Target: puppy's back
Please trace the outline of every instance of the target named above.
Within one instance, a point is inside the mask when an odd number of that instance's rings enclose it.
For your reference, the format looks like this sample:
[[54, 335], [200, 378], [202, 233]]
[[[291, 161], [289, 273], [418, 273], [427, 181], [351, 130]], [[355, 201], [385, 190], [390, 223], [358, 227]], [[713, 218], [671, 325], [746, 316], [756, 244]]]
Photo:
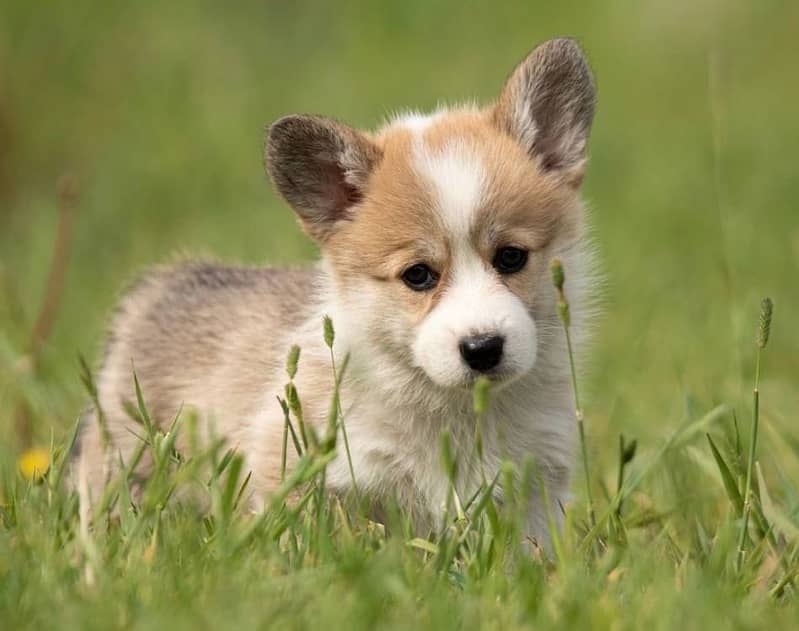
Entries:
[[[169, 423], [182, 407], [201, 409], [206, 420], [212, 421], [220, 435], [235, 436], [238, 425], [257, 408], [267, 384], [284, 361], [285, 335], [306, 318], [314, 303], [316, 272], [228, 266], [205, 262], [191, 262], [154, 269], [137, 280], [123, 296], [112, 319], [107, 346], [97, 378], [98, 399], [106, 419], [115, 461], [128, 459], [137, 446], [141, 430], [125, 411], [125, 402], [136, 403], [133, 370], [141, 386], [147, 408], [154, 421], [163, 427]], [[77, 455], [81, 494], [89, 493], [94, 503], [109, 474], [98, 421], [95, 411], [84, 418]], [[145, 476], [150, 463], [144, 458], [139, 473]]]

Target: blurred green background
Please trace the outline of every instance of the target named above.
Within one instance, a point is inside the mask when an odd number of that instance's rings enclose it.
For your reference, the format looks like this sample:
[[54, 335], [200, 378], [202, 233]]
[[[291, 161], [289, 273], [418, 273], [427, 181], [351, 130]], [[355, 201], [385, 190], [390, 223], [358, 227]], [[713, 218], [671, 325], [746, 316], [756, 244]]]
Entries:
[[[619, 430], [651, 443], [688, 413], [725, 400], [747, 410], [759, 299], [769, 294], [777, 303], [772, 341], [765, 358], [763, 392], [766, 437], [775, 447], [798, 436], [794, 415], [799, 394], [799, 217], [796, 149], [799, 145], [799, 2], [729, 0], [508, 2], [477, 3], [447, 0], [388, 2], [124, 2], [1, 2], [0, 25], [0, 440], [10, 445], [13, 410], [21, 397], [34, 406], [37, 437], [60, 436], [73, 421], [83, 400], [76, 359], [79, 353], [97, 360], [105, 322], [120, 288], [142, 268], [181, 252], [211, 254], [231, 260], [291, 265], [313, 259], [314, 250], [267, 182], [261, 163], [263, 125], [290, 112], [324, 113], [363, 127], [377, 126], [393, 109], [434, 107], [439, 101], [492, 100], [512, 66], [537, 42], [566, 34], [581, 40], [598, 78], [599, 101], [585, 191], [594, 213], [597, 240], [608, 278], [604, 309], [586, 380], [589, 431], [594, 457], [611, 464]], [[63, 301], [37, 376], [26, 376], [20, 368], [44, 288], [56, 225], [55, 181], [64, 173], [76, 174], [81, 190]]]

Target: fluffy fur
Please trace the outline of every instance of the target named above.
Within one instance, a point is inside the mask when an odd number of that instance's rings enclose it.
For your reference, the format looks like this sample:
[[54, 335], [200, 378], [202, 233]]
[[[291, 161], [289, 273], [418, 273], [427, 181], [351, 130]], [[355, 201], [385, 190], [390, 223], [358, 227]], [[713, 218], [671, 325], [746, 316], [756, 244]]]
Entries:
[[[329, 355], [321, 336], [322, 317], [329, 314], [336, 328], [335, 354], [340, 362], [347, 352], [351, 358], [341, 396], [358, 486], [376, 502], [393, 497], [412, 514], [419, 529], [435, 527], [446, 499], [447, 481], [439, 457], [440, 432], [447, 428], [453, 437], [461, 493], [467, 497], [479, 482], [470, 387], [477, 375], [460, 357], [459, 342], [470, 335], [497, 334], [505, 340], [501, 363], [489, 373], [496, 386], [483, 426], [486, 475], [493, 477], [503, 459], [534, 459], [547, 484], [553, 516], [560, 518], [573, 460], [574, 414], [565, 346], [548, 271], [549, 260], [559, 256], [567, 272], [575, 338], [583, 347], [594, 275], [579, 192], [594, 104], [594, 82], [578, 46], [570, 40], [554, 40], [537, 47], [511, 74], [498, 100], [484, 109], [472, 106], [399, 116], [372, 134], [319, 116], [288, 116], [271, 125], [266, 136], [266, 168], [276, 188], [294, 209], [307, 233], [321, 244], [322, 262], [311, 271], [285, 271], [194, 263], [155, 269], [126, 293], [115, 315], [105, 357], [98, 376], [99, 401], [108, 421], [114, 453], [129, 459], [137, 441], [122, 402], [135, 399], [130, 365], [134, 365], [153, 417], [165, 424], [184, 406], [195, 410], [246, 457], [255, 508], [279, 483], [283, 419], [276, 397], [283, 392], [285, 355], [293, 343], [303, 348], [296, 382], [308, 422], [324, 427], [333, 383]], [[119, 459], [104, 456], [97, 422], [88, 419], [75, 469], [83, 506], [90, 508]], [[529, 252], [527, 264], [515, 274], [500, 274], [492, 264], [498, 249], [510, 246]], [[438, 282], [426, 291], [414, 291], [402, 281], [404, 271], [421, 262], [434, 271]], [[546, 508], [534, 492], [529, 501], [528, 535], [546, 541]], [[342, 454], [331, 465], [326, 479], [333, 492], [346, 492], [352, 481]], [[144, 459], [137, 473], [146, 477], [150, 464]]]

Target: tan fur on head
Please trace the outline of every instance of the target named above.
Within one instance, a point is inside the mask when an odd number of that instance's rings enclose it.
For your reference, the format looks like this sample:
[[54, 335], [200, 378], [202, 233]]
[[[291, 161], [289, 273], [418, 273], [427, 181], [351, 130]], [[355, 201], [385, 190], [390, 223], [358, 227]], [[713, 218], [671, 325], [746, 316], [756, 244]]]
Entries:
[[[296, 382], [309, 423], [325, 423], [332, 383], [329, 355], [321, 336], [321, 317], [329, 314], [336, 328], [335, 357], [352, 356], [341, 394], [359, 488], [376, 498], [396, 497], [414, 516], [419, 527], [435, 526], [449, 485], [438, 460], [439, 434], [449, 429], [460, 465], [457, 485], [467, 496], [480, 481], [472, 443], [475, 423], [469, 389], [478, 373], [495, 380], [495, 395], [483, 426], [486, 474], [492, 478], [503, 458], [536, 460], [546, 483], [556, 517], [567, 496], [573, 437], [572, 402], [564, 342], [548, 271], [549, 259], [559, 256], [567, 271], [575, 339], [584, 344], [594, 275], [579, 192], [594, 106], [594, 82], [578, 46], [569, 40], [553, 40], [538, 47], [514, 70], [496, 102], [483, 109], [471, 106], [396, 117], [375, 133], [358, 131], [340, 122], [317, 116], [286, 116], [268, 128], [265, 166], [277, 190], [295, 210], [306, 232], [320, 243], [324, 260], [315, 272], [294, 272], [193, 263], [160, 269], [146, 276], [121, 301], [97, 384], [116, 451], [128, 459], [137, 442], [122, 402], [133, 399], [131, 361], [154, 417], [164, 424], [184, 405], [199, 412], [204, 422], [240, 450], [252, 471], [253, 507], [278, 485], [283, 421], [276, 397], [283, 389], [283, 360], [292, 343], [303, 349]], [[86, 426], [80, 461], [84, 507], [96, 500], [114, 459], [104, 459], [96, 423]], [[528, 534], [546, 540], [546, 509], [536, 495], [530, 498]], [[351, 483], [348, 468], [340, 458], [331, 464], [326, 481], [334, 491], [345, 492]], [[149, 462], [142, 462], [138, 474], [146, 476]]]

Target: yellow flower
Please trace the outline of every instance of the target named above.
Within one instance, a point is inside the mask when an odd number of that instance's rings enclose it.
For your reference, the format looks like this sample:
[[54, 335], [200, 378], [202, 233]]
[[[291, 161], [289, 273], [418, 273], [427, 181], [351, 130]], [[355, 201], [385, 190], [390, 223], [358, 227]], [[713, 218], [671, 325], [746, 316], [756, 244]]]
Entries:
[[19, 471], [27, 480], [40, 481], [50, 467], [50, 450], [41, 448], [31, 448], [24, 451], [20, 456], [17, 463]]

